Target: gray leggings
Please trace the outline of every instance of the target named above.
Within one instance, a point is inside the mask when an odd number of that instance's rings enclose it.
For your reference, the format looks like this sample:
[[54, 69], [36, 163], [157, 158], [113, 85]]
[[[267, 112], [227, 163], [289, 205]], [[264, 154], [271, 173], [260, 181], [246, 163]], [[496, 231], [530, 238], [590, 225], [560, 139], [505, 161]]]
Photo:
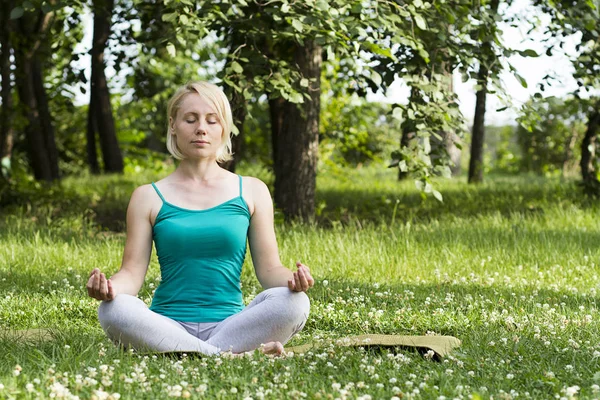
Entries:
[[231, 351], [237, 353], [253, 350], [268, 342], [278, 341], [284, 344], [303, 328], [309, 313], [310, 303], [306, 294], [302, 292], [292, 292], [286, 286], [264, 290], [242, 311], [219, 322], [195, 323], [176, 321], [152, 311], [137, 297], [124, 294], [117, 295], [114, 300], [108, 302], [104, 301], [99, 305], [98, 314], [100, 323], [109, 338], [125, 346], [140, 350], [163, 352], [197, 352], [208, 355], [217, 354], [224, 351]]

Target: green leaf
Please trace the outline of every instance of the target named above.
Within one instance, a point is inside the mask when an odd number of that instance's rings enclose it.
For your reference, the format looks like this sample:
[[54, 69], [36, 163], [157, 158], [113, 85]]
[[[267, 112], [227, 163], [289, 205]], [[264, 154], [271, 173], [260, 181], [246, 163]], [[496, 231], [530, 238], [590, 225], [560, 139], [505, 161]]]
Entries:
[[371, 71], [371, 80], [378, 86], [380, 86], [382, 82], [382, 78], [380, 74], [379, 73], [375, 71]]
[[403, 172], [407, 172], [408, 170], [407, 164], [405, 160], [403, 160], [398, 163], [399, 170]]
[[431, 147], [429, 137], [425, 137], [424, 139], [423, 137], [423, 148], [425, 153], [428, 154], [431, 152]]
[[290, 9], [290, 8], [289, 4], [285, 3], [281, 6], [281, 9], [280, 9], [282, 13], [289, 13]]
[[178, 14], [175, 12], [171, 13], [163, 14], [161, 18], [162, 18], [163, 21], [168, 22], [172, 22], [177, 18]]
[[521, 56], [526, 57], [539, 57], [539, 55], [535, 50], [531, 49], [526, 49], [528, 50], [518, 51], [518, 52]]
[[188, 15], [183, 14], [179, 16], [179, 20], [181, 24], [186, 25], [188, 24], [189, 20], [187, 16]]
[[387, 57], [396, 61], [396, 57], [392, 54], [390, 49], [388, 48], [383, 48], [376, 44], [366, 41], [362, 43], [363, 46], [373, 53], [386, 57]]
[[422, 30], [427, 30], [427, 26], [424, 18], [420, 15], [415, 15], [414, 17], [416, 25]]
[[300, 86], [304, 87], [308, 87], [309, 86], [309, 82], [308, 79], [304, 78], [302, 78], [300, 82]]
[[302, 23], [297, 19], [292, 19], [291, 23], [294, 28], [299, 32], [303, 32], [304, 27]]
[[433, 195], [438, 201], [443, 202], [443, 198], [440, 192], [435, 190], [432, 190], [432, 193]]
[[168, 43], [166, 47], [167, 52], [171, 57], [175, 57], [176, 55], [176, 50], [175, 46], [171, 43]]
[[304, 102], [304, 99], [301, 93], [298, 93], [296, 92], [289, 95], [289, 101], [293, 103], [300, 104]]
[[233, 71], [239, 74], [243, 72], [243, 68], [238, 62], [234, 61], [231, 63], [231, 67]]
[[527, 82], [522, 76], [515, 72], [514, 71], [514, 75], [515, 77], [524, 88], [527, 88], [528, 86]]
[[17, 19], [23, 16], [24, 12], [23, 8], [21, 7], [16, 7], [11, 11], [10, 15], [10, 19]]

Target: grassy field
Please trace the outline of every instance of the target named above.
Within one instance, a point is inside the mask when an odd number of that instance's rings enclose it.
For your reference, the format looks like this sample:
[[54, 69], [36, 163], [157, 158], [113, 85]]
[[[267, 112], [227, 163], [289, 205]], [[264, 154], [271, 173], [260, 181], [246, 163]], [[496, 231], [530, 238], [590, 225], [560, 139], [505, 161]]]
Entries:
[[[91, 268], [100, 267], [110, 273], [117, 271], [125, 238], [122, 221], [129, 196], [134, 186], [160, 178], [146, 173], [129, 177], [69, 178], [60, 187], [14, 197], [16, 203], [0, 210], [0, 398], [139, 398], [194, 397], [219, 398], [425, 399], [600, 398], [600, 322], [598, 306], [600, 251], [600, 205], [581, 197], [574, 182], [532, 177], [490, 177], [485, 185], [471, 187], [460, 180], [438, 182], [445, 203], [422, 199], [411, 182], [398, 183], [392, 170], [361, 169], [332, 172], [318, 179], [319, 216], [313, 224], [277, 224], [280, 253], [285, 266], [299, 259], [311, 267], [318, 283], [310, 293], [313, 308], [305, 329], [290, 344], [323, 341], [362, 333], [388, 333], [418, 335], [453, 335], [462, 340], [462, 346], [440, 363], [425, 358], [415, 351], [351, 349], [329, 346], [301, 355], [273, 359], [258, 355], [245, 359], [150, 356], [121, 351], [105, 338], [96, 318], [97, 302], [85, 296], [84, 284]], [[160, 272], [155, 255], [140, 297], [149, 303]], [[243, 285], [247, 302], [259, 291], [249, 258], [243, 272]], [[49, 328], [53, 336], [46, 340], [14, 339], [14, 330]], [[245, 172], [271, 179], [264, 171], [247, 168]]]

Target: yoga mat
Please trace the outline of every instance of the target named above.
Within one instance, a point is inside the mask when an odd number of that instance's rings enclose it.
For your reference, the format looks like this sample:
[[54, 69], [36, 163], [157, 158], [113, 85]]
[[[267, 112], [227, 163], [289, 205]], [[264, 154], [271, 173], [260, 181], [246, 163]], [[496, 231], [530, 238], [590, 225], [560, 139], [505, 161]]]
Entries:
[[[410, 336], [394, 335], [372, 334], [364, 334], [366, 335], [352, 336], [338, 339], [333, 342], [335, 346], [348, 347], [388, 347], [415, 348], [424, 354], [431, 349], [437, 357], [442, 358], [448, 355], [452, 350], [461, 345], [461, 341], [455, 337], [449, 336]], [[310, 350], [317, 349], [328, 343], [309, 343], [302, 345], [285, 348], [285, 352], [304, 353]]]

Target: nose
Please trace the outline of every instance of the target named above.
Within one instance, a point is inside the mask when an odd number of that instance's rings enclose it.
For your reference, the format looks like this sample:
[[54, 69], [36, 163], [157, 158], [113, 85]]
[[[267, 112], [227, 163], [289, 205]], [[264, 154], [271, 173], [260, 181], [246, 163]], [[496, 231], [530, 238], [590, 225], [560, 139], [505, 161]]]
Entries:
[[196, 130], [196, 133], [202, 135], [206, 135], [206, 123], [201, 120], [198, 124], [198, 126]]

